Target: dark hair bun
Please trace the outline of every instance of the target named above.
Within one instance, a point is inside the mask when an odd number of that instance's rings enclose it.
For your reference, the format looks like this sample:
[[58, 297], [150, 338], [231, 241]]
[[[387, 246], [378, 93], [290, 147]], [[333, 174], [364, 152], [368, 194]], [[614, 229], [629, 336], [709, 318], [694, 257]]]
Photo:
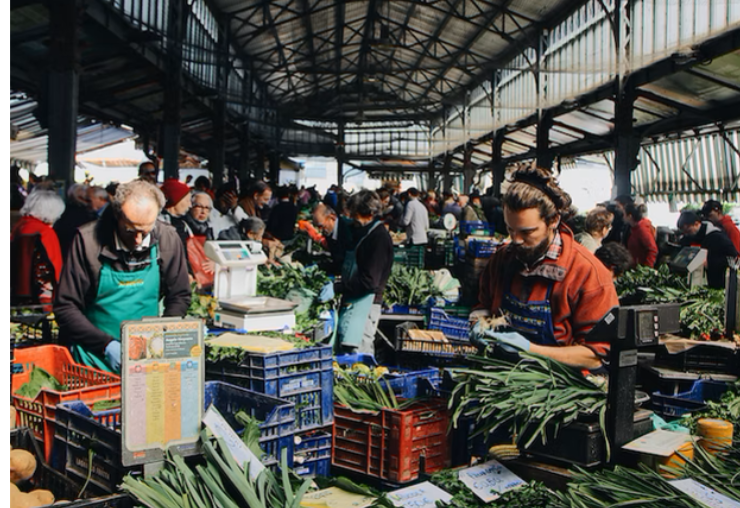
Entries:
[[517, 170], [511, 175], [511, 183], [523, 183], [538, 189], [547, 196], [561, 213], [568, 211], [571, 207], [572, 201], [569, 195], [560, 188], [555, 178], [549, 170], [534, 166], [526, 166]]

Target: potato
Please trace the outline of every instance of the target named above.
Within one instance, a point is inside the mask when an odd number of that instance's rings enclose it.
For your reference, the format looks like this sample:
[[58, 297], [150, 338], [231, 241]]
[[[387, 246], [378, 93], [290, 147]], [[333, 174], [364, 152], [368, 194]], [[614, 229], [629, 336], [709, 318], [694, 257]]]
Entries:
[[10, 479], [12, 483], [31, 478], [35, 472], [36, 468], [36, 461], [34, 456], [26, 450], [16, 449], [10, 452]]
[[53, 494], [48, 490], [38, 489], [30, 492], [28, 495], [36, 499], [37, 503], [39, 503], [34, 506], [44, 506], [52, 504], [55, 502], [55, 498]]

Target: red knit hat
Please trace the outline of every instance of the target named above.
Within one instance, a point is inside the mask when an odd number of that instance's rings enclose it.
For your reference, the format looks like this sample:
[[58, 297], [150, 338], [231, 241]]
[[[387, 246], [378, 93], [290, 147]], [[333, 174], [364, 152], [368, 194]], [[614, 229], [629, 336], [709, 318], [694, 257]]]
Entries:
[[184, 183], [174, 178], [167, 178], [161, 186], [161, 189], [166, 198], [166, 203], [165, 207], [171, 207], [177, 204], [181, 200], [190, 192], [190, 188]]

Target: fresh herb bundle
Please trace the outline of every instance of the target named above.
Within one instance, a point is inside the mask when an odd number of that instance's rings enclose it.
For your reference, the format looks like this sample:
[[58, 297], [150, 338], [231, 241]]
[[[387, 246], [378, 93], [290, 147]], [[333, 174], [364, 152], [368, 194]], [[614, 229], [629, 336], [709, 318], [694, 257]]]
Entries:
[[485, 357], [473, 356], [467, 358], [477, 367], [450, 369], [456, 384], [449, 401], [449, 408], [454, 409], [452, 421], [455, 428], [462, 417], [471, 417], [475, 419], [476, 434], [491, 434], [501, 427], [507, 428], [516, 439], [517, 443], [527, 449], [538, 438], [546, 445], [548, 434], [548, 425], [553, 425], [555, 437], [561, 427], [575, 421], [579, 414], [598, 415], [600, 427], [604, 435], [608, 453], [609, 448], [605, 433], [606, 391], [587, 379], [577, 370], [552, 359], [535, 354], [521, 352], [522, 360], [517, 363]]

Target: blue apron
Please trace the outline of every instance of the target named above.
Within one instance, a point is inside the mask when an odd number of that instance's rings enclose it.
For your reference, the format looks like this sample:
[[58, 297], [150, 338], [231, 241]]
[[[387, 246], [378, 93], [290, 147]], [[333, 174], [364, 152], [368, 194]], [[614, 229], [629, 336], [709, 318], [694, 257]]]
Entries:
[[[139, 319], [159, 315], [160, 272], [157, 257], [157, 245], [150, 248], [150, 265], [142, 270], [130, 272], [115, 271], [107, 261], [102, 263], [97, 294], [94, 302], [84, 313], [94, 326], [120, 341], [120, 327], [122, 321]], [[112, 372], [112, 370], [104, 358], [88, 350], [80, 344], [72, 344], [71, 351], [76, 361], [85, 365]]]
[[[339, 315], [339, 321], [337, 327], [335, 351], [340, 346], [359, 347], [362, 342], [364, 331], [375, 297], [374, 293], [353, 298], [344, 298]], [[358, 268], [356, 261], [356, 252], [367, 237], [381, 222], [377, 221], [357, 243], [353, 250], [347, 250], [342, 269], [342, 279], [347, 281], [356, 274]]]
[[505, 291], [502, 301], [501, 308], [508, 317], [509, 325], [532, 342], [541, 345], [559, 345], [555, 338], [550, 299], [554, 281], [548, 281], [548, 287], [545, 301], [531, 301], [523, 302], [511, 293], [512, 274], [506, 276], [504, 285]]

